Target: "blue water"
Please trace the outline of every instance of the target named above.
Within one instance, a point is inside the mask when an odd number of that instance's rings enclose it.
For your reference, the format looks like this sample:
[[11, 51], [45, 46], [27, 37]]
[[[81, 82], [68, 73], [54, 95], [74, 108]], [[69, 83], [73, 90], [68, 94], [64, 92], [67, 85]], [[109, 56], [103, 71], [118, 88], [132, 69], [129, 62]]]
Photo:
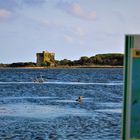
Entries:
[[[122, 105], [123, 83], [123, 69], [119, 68], [80, 68], [78, 69], [0, 69], [0, 140], [60, 140], [119, 140], [121, 133], [121, 121]], [[44, 83], [33, 83], [34, 79], [39, 75], [43, 75], [42, 76], [45, 81]], [[75, 100], [81, 95], [84, 97], [83, 102], [80, 103]]]

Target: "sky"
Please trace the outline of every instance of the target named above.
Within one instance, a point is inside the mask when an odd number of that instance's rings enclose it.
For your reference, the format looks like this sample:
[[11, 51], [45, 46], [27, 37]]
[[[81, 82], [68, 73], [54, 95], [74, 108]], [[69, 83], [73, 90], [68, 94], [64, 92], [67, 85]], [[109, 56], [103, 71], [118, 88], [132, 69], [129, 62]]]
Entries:
[[41, 52], [44, 50], [55, 53], [55, 58], [59, 60], [66, 59], [74, 60], [78, 59], [82, 56], [93, 56], [97, 54], [110, 53], [124, 53], [124, 40], [126, 34], [140, 34], [140, 0], [0, 0], [0, 63], [27, 62], [36, 62], [36, 53]]

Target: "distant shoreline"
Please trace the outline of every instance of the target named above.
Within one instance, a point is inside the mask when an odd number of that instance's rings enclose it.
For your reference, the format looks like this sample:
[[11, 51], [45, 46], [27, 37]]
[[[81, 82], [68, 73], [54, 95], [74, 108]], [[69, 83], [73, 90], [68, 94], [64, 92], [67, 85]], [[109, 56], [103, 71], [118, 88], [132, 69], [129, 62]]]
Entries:
[[42, 67], [37, 66], [31, 67], [29, 66], [28, 68], [27, 66], [23, 67], [17, 67], [19, 66], [15, 67], [0, 67], [0, 69], [9, 69], [20, 68], [23, 69], [21, 68], [34, 69], [43, 69], [47, 68], [45, 69], [49, 68], [47, 69], [52, 68], [52, 69], [55, 68], [53, 69], [58, 68], [122, 68], [125, 66], [117, 66], [103, 65], [94, 65], [88, 66], [84, 65], [86, 66], [56, 66]]
[[115, 53], [108, 53], [106, 54], [97, 54], [94, 56], [89, 57], [85, 56], [80, 57], [80, 59], [76, 60], [70, 60], [66, 59], [60, 60], [54, 60], [56, 59], [49, 61], [51, 60], [41, 60], [38, 62], [14, 62], [10, 64], [6, 64], [0, 63], [0, 68], [122, 68], [123, 66], [124, 55], [123, 54]]

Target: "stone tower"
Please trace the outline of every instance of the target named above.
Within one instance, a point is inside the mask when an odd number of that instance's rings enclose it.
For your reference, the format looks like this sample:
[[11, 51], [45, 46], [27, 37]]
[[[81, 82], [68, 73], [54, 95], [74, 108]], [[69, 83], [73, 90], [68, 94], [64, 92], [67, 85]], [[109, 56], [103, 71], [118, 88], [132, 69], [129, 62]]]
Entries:
[[38, 53], [36, 54], [37, 58], [37, 63], [36, 61], [37, 65], [38, 66], [54, 66], [55, 64], [55, 53], [51, 53], [47, 51], [43, 51], [42, 53]]

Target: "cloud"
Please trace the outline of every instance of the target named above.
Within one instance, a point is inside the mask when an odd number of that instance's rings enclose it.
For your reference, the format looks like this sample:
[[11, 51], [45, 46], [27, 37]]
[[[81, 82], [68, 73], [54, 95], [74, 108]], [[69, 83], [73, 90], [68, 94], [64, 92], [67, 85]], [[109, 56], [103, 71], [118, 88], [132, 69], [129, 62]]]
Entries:
[[36, 6], [36, 7], [41, 5], [45, 3], [47, 1], [45, 0], [0, 0], [0, 8], [1, 8], [12, 11], [19, 9], [20, 9], [24, 6]]
[[18, 2], [17, 4], [16, 0], [0, 0], [0, 9], [3, 9], [10, 10], [10, 11], [14, 9], [18, 6]]
[[84, 12], [81, 6], [80, 5], [80, 4], [75, 3], [71, 6], [70, 13], [71, 11], [74, 15], [83, 17], [84, 16]]
[[79, 27], [77, 27], [75, 31], [76, 34], [82, 37], [83, 36], [85, 35], [85, 32], [83, 28]]
[[73, 42], [73, 38], [72, 37], [68, 35], [64, 35], [64, 40], [69, 43], [72, 43]]
[[96, 12], [94, 11], [87, 11], [78, 3], [70, 3], [62, 1], [59, 1], [58, 5], [57, 3], [57, 7], [65, 11], [69, 14], [73, 15], [73, 16], [89, 20], [95, 20], [96, 16]]
[[83, 9], [81, 5], [77, 3], [73, 3], [75, 4], [72, 4], [71, 8], [69, 10], [73, 15], [87, 19], [92, 20], [94, 20], [96, 16], [96, 15], [95, 11], [87, 12]]
[[22, 4], [26, 4], [30, 6], [39, 6], [45, 3], [47, 1], [45, 0], [22, 0]]
[[0, 9], [0, 18], [7, 18], [11, 16], [11, 12], [9, 11], [4, 9]]
[[33, 19], [36, 21], [41, 25], [47, 28], [53, 29], [51, 28], [56, 29], [62, 29], [64, 27], [63, 23], [62, 23], [58, 21], [46, 19]]

